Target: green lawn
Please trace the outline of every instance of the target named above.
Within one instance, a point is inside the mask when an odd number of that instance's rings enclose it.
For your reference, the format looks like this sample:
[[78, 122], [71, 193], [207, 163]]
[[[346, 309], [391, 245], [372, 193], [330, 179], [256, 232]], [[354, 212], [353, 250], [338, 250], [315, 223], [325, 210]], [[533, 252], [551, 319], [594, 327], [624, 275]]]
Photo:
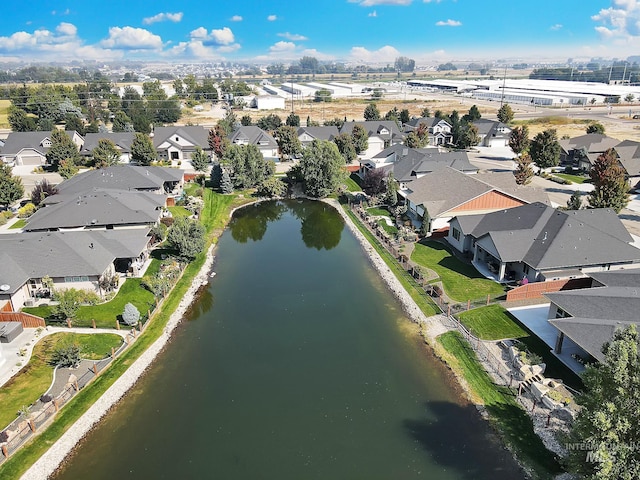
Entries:
[[472, 391], [472, 396], [485, 406], [490, 418], [490, 422], [494, 425], [506, 444], [515, 452], [519, 460], [528, 466], [532, 471], [534, 478], [547, 479], [562, 471], [552, 452], [547, 450], [541, 440], [534, 432], [532, 422], [529, 416], [516, 401], [514, 394], [509, 388], [496, 385], [478, 361], [475, 353], [457, 330], [438, 336], [438, 342], [445, 351], [443, 355], [444, 359], [450, 367], [465, 379]]
[[392, 225], [389, 225], [386, 220], [382, 219], [379, 219], [377, 223], [384, 231], [390, 235], [394, 235], [398, 233], [398, 228]]
[[388, 209], [379, 207], [371, 207], [366, 209], [367, 213], [368, 213], [373, 216], [385, 216], [390, 218], [390, 213]]
[[172, 207], [168, 207], [168, 209], [171, 213], [174, 218], [187, 217], [191, 216], [193, 214], [189, 210], [182, 206], [170, 206]]
[[448, 249], [439, 242], [427, 241], [416, 244], [410, 260], [420, 265], [436, 271], [442, 281], [445, 293], [454, 301], [463, 302], [485, 298], [489, 295], [493, 297], [504, 294], [504, 287], [497, 283], [482, 276], [473, 266], [463, 262], [452, 255]]
[[10, 229], [20, 229], [24, 227], [27, 223], [26, 219], [20, 219], [17, 221], [8, 228]]
[[19, 409], [25, 405], [30, 405], [46, 392], [52, 382], [53, 368], [47, 363], [53, 351], [60, 347], [75, 344], [80, 346], [83, 358], [99, 360], [110, 354], [112, 347], [117, 349], [122, 343], [122, 338], [114, 334], [90, 334], [56, 333], [45, 337], [36, 344], [30, 362], [23, 369], [0, 388], [0, 429], [4, 427], [14, 420]]
[[349, 192], [358, 192], [362, 191], [362, 189], [358, 183], [353, 178], [354, 174], [353, 174], [346, 178], [345, 183], [346, 187]]
[[553, 176], [555, 176], [571, 182], [577, 184], [581, 184], [585, 182], [586, 181], [590, 180], [590, 177], [586, 176], [581, 176], [569, 174], [561, 173], [553, 173]]
[[459, 318], [462, 324], [475, 336], [483, 340], [498, 340], [512, 338], [518, 338], [528, 336], [528, 333], [519, 326], [503, 307], [499, 305], [490, 305], [484, 307], [476, 308], [460, 314]]
[[[155, 302], [154, 296], [149, 290], [142, 286], [142, 279], [138, 278], [128, 278], [122, 285], [118, 293], [111, 301], [101, 304], [92, 306], [86, 305], [80, 306], [76, 317], [72, 322], [73, 326], [80, 327], [92, 327], [92, 319], [94, 319], [98, 328], [115, 328], [116, 321], [123, 312], [126, 303], [131, 303], [137, 307], [142, 316], [146, 314], [147, 310], [152, 309]], [[42, 307], [24, 307], [23, 311], [46, 319], [50, 319], [52, 315], [52, 308], [48, 306]], [[152, 265], [158, 261], [153, 259]]]

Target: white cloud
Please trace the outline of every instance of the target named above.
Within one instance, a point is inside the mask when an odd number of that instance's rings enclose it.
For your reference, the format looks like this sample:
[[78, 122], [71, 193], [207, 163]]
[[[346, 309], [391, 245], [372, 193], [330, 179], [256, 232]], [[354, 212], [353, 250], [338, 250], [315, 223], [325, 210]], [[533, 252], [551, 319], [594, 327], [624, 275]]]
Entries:
[[287, 32], [283, 32], [285, 33], [278, 33], [277, 35], [291, 41], [303, 41], [308, 40], [308, 38], [302, 35], [298, 34], [294, 34]]
[[391, 46], [388, 45], [372, 52], [364, 47], [351, 47], [350, 56], [354, 61], [369, 62], [374, 62], [376, 63], [393, 61], [401, 54], [398, 50]]
[[330, 61], [335, 60], [336, 57], [332, 55], [323, 53], [315, 49], [305, 49], [299, 53], [303, 56], [309, 56], [314, 57], [319, 60], [322, 61]]
[[377, 17], [377, 12], [374, 10], [368, 14], [368, 17]]
[[70, 14], [71, 13], [69, 8], [67, 8], [67, 9], [63, 11], [59, 11], [53, 10], [51, 13], [51, 15], [56, 16], [56, 15], [61, 16], [65, 16]]
[[143, 24], [149, 25], [154, 23], [166, 21], [170, 21], [176, 23], [181, 21], [183, 16], [183, 12], [171, 13], [167, 12], [165, 13], [159, 13], [151, 17], [147, 17], [143, 19]]
[[295, 43], [291, 42], [279, 41], [270, 47], [269, 50], [272, 53], [293, 52], [296, 48], [296, 47]]
[[563, 25], [561, 24], [555, 24], [550, 27], [550, 30], [554, 31], [558, 31], [558, 30], [562, 29]]
[[443, 0], [423, 0], [424, 3], [439, 3]]
[[357, 3], [361, 6], [366, 7], [378, 5], [391, 5], [404, 6], [412, 4], [412, 0], [348, 0], [352, 3]]
[[439, 21], [434, 24], [437, 26], [448, 26], [455, 27], [460, 26], [463, 24], [459, 21], [453, 20], [449, 19], [445, 21]]
[[101, 47], [131, 50], [161, 49], [163, 45], [161, 37], [152, 33], [145, 29], [126, 26], [124, 27], [111, 27], [109, 30], [109, 37], [101, 42]]
[[77, 33], [77, 27], [74, 25], [70, 23], [65, 22], [61, 22], [56, 28], [56, 32], [60, 33], [61, 35], [68, 36], [75, 36]]
[[215, 46], [231, 45], [236, 40], [232, 31], [229, 27], [224, 27], [221, 29], [215, 29], [208, 32], [206, 28], [200, 27], [190, 33], [191, 39], [201, 41], [204, 45]]
[[273, 15], [269, 15], [267, 18], [268, 21], [272, 22], [277, 20], [277, 16], [272, 14]]
[[235, 15], [230, 18], [230, 21], [235, 22], [239, 22], [243, 21], [243, 17], [239, 15]]
[[591, 16], [592, 20], [601, 23], [594, 28], [600, 35], [606, 38], [614, 37], [631, 41], [636, 37], [640, 36], [640, 3], [636, 0], [613, 0], [611, 8], [601, 9], [598, 14]]

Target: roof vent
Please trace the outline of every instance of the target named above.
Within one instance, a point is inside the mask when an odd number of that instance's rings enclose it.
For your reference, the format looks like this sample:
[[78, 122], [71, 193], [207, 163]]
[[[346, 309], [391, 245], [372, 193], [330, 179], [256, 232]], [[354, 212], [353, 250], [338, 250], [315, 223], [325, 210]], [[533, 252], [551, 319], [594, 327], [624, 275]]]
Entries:
[[6, 291], [10, 290], [11, 286], [7, 284], [3, 284], [1, 285], [0, 286], [0, 291]]

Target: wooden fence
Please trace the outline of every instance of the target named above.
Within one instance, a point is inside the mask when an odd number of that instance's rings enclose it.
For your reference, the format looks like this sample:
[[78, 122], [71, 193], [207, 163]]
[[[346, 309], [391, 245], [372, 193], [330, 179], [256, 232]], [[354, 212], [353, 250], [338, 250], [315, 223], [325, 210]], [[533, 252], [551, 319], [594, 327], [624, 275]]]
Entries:
[[24, 328], [31, 328], [46, 327], [45, 319], [33, 315], [21, 312], [0, 312], [0, 322], [21, 322]]
[[591, 278], [578, 278], [574, 279], [564, 279], [551, 281], [531, 283], [517, 287], [507, 292], [507, 302], [542, 298], [545, 293], [555, 292], [563, 290], [568, 290], [580, 288], [588, 288], [591, 284]]

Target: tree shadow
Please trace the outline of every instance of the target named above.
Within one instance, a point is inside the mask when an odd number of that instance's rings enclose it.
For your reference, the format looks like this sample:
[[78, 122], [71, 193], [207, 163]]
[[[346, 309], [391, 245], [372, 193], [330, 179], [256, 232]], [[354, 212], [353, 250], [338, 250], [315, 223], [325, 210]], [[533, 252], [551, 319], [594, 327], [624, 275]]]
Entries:
[[403, 422], [404, 430], [427, 452], [434, 462], [448, 470], [455, 471], [460, 479], [478, 480], [487, 479], [498, 480], [503, 479], [508, 480], [527, 477], [524, 472], [514, 459], [511, 453], [503, 446], [485, 421], [480, 417], [476, 408], [472, 404], [460, 405], [449, 402], [429, 402], [425, 406], [430, 415], [428, 419], [408, 419]]

